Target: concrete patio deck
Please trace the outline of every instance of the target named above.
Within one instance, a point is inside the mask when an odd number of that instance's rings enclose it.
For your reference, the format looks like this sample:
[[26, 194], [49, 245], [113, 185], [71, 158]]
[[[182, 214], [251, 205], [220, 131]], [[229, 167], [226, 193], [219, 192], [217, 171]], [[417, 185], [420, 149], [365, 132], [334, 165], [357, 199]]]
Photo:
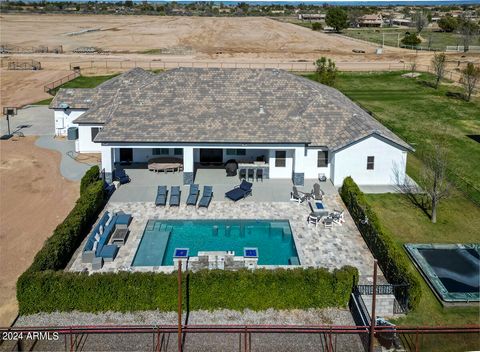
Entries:
[[[122, 211], [132, 214], [133, 220], [129, 227], [131, 232], [126, 244], [120, 248], [116, 259], [112, 262], [107, 262], [99, 272], [115, 272], [125, 270], [167, 272], [171, 272], [173, 267], [160, 266], [154, 267], [130, 267], [143, 234], [147, 221], [153, 219], [289, 219], [292, 230], [301, 266], [306, 267], [323, 267], [331, 270], [347, 265], [356, 266], [360, 273], [360, 283], [365, 284], [371, 284], [372, 280], [373, 257], [349, 214], [346, 212], [346, 221], [342, 226], [336, 225], [331, 229], [325, 229], [322, 224], [317, 227], [307, 223], [307, 218], [310, 211], [306, 203], [299, 204], [295, 202], [285, 201], [255, 201], [253, 196], [235, 203], [221, 199], [213, 202], [208, 209], [199, 209], [192, 207], [187, 207], [183, 204], [179, 207], [156, 207], [152, 201], [146, 202], [119, 202], [112, 199], [107, 205], [105, 210], [112, 212]], [[73, 258], [67, 270], [92, 272], [92, 264], [84, 264], [81, 260], [81, 253], [84, 243], [82, 243]], [[325, 196], [324, 203], [329, 210], [345, 208], [338, 194], [330, 194]], [[382, 275], [380, 282], [386, 282]]]
[[[175, 186], [181, 186], [182, 194], [182, 203], [186, 200], [188, 193], [189, 186], [183, 185], [183, 176], [182, 172], [171, 173], [155, 172], [149, 171], [143, 168], [125, 168], [126, 173], [130, 176], [131, 182], [123, 185], [112, 195], [111, 202], [154, 202], [156, 195], [158, 185]], [[266, 179], [262, 181], [253, 181], [252, 195], [249, 200], [259, 202], [285, 202], [289, 201], [293, 184], [291, 180], [287, 179]], [[240, 183], [238, 176], [227, 177], [224, 169], [200, 169], [196, 171], [194, 182], [200, 185], [201, 192], [204, 185], [212, 185], [214, 193], [213, 202], [225, 201], [224, 194]], [[304, 186], [297, 186], [299, 191], [310, 192], [313, 188], [313, 183], [319, 183], [323, 191], [328, 195], [337, 194], [335, 186], [328, 180], [324, 182], [312, 179], [306, 179]]]

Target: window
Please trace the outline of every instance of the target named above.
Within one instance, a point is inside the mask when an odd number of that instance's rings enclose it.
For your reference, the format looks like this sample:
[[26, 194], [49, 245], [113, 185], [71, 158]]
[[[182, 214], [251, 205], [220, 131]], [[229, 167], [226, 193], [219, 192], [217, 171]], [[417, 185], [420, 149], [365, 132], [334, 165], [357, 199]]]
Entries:
[[328, 151], [318, 151], [317, 162], [317, 167], [327, 167], [328, 165]]
[[183, 155], [183, 148], [174, 148], [174, 155]]
[[286, 151], [276, 151], [275, 154], [275, 167], [285, 167], [286, 165]]
[[374, 156], [368, 156], [367, 159], [367, 170], [374, 170]]
[[245, 156], [246, 154], [246, 149], [227, 149], [226, 151], [226, 155], [233, 156]]
[[101, 129], [102, 128], [96, 127], [92, 127], [91, 130], [91, 139], [93, 143], [94, 139]]
[[169, 153], [169, 149], [167, 148], [153, 148], [152, 154], [155, 155], [168, 155]]

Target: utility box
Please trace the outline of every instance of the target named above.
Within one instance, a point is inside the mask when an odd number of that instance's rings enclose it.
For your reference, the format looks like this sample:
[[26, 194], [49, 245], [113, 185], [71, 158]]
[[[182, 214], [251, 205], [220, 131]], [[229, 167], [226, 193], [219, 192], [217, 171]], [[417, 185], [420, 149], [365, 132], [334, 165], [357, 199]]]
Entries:
[[70, 140], [77, 140], [78, 138], [78, 127], [69, 127], [67, 131], [67, 139]]

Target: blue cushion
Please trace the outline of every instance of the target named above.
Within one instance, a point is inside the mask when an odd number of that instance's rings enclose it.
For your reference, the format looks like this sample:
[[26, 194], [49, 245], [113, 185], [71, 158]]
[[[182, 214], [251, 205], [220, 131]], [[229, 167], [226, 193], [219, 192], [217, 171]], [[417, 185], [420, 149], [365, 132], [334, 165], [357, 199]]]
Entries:
[[324, 209], [324, 207], [322, 203], [318, 202], [316, 204], [316, 208], [319, 209]]
[[132, 218], [133, 217], [129, 214], [121, 214], [119, 215], [117, 214], [116, 224], [120, 224], [129, 225]]
[[103, 258], [108, 258], [114, 260], [118, 252], [118, 246], [116, 245], [104, 245], [102, 249], [99, 256]]
[[253, 184], [244, 180], [243, 180], [241, 184], [240, 183], [240, 188], [245, 191], [250, 191], [253, 185]]
[[236, 201], [245, 197], [246, 193], [245, 191], [239, 188], [236, 188], [226, 193], [225, 196], [234, 201]]

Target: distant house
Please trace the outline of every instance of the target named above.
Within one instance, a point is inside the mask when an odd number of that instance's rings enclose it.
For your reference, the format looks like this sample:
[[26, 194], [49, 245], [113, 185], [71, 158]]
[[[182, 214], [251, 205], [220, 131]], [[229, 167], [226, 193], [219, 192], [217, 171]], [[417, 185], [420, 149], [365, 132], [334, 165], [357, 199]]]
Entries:
[[292, 179], [295, 185], [303, 185], [305, 179], [318, 179], [320, 174], [330, 178], [335, 185], [341, 185], [345, 177], [352, 176], [360, 185], [391, 185], [404, 180], [407, 156], [410, 146], [337, 90], [302, 77], [277, 69], [177, 68], [158, 75], [136, 68], [112, 79], [93, 89], [60, 89], [50, 105], [55, 111], [56, 134], [65, 134], [69, 128], [79, 133], [70, 133], [76, 140], [76, 151], [101, 153], [102, 164], [107, 180], [111, 180], [117, 164], [134, 162], [144, 166], [150, 158], [161, 156], [183, 158], [183, 180], [186, 185], [193, 182], [195, 165], [206, 163], [222, 164], [229, 160], [250, 161], [260, 160], [265, 162], [267, 179]]
[[393, 25], [404, 26], [408, 26], [408, 27], [412, 25], [412, 21], [410, 19], [402, 18], [395, 18], [391, 21]]
[[380, 14], [371, 14], [369, 15], [365, 15], [361, 17], [360, 18], [358, 22], [359, 26], [362, 27], [382, 27], [383, 21], [382, 15]]

